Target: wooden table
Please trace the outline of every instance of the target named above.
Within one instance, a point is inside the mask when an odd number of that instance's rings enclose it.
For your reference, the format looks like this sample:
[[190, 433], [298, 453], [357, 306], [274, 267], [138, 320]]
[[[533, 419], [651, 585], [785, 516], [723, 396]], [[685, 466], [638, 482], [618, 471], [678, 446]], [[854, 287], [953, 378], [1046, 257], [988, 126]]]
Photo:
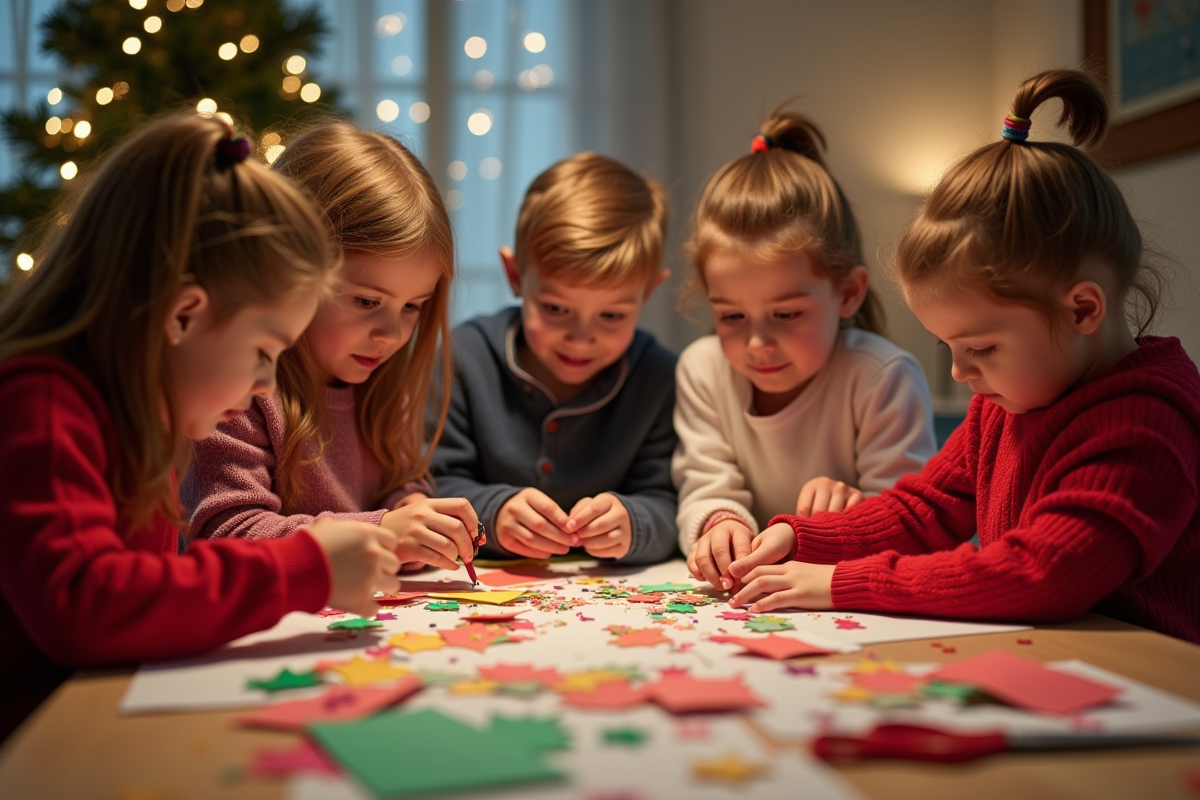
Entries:
[[[283, 798], [284, 782], [242, 778], [240, 772], [253, 748], [286, 746], [295, 742], [292, 735], [235, 728], [231, 712], [119, 716], [116, 709], [132, 674], [121, 672], [83, 674], [66, 683], [0, 750], [0, 799], [21, 800], [28, 798], [103, 798], [107, 800], [159, 800], [193, 798]], [[841, 769], [843, 776], [870, 798], [960, 799], [1123, 798], [1198, 798], [1185, 782], [1186, 773], [1200, 769], [1200, 746], [1093, 752], [1006, 754], [968, 765], [948, 766], [887, 762]], [[1200, 647], [1093, 614], [1071, 624], [1041, 627], [1027, 635], [1034, 645], [1020, 646], [1012, 633], [953, 638], [956, 659], [1001, 648], [1042, 661], [1078, 659], [1200, 703]], [[948, 660], [925, 640], [870, 646], [877, 657], [914, 662]]]

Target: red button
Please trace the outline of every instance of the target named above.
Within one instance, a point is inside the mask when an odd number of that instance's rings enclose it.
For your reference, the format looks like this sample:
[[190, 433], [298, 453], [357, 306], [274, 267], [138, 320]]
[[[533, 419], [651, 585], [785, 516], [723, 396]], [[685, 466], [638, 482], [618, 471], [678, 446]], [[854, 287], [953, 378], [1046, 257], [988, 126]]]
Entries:
[[557, 421], [553, 420], [546, 424], [546, 430], [551, 433], [557, 432], [558, 426]]
[[544, 461], [541, 465], [541, 469], [543, 473], [550, 473], [553, 468], [552, 464], [548, 461]]

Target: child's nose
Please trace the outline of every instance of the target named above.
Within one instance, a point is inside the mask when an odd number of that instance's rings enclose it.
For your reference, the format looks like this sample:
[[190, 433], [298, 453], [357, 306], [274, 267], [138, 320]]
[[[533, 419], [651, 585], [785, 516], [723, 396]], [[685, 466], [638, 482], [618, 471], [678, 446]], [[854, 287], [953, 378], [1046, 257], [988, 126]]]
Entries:
[[402, 327], [400, 319], [389, 318], [372, 330], [371, 338], [376, 341], [388, 344], [400, 338], [402, 334]]
[[979, 377], [979, 371], [977, 367], [965, 362], [961, 357], [953, 357], [951, 373], [953, 379], [958, 382], [965, 382], [974, 378]]
[[569, 326], [567, 332], [567, 339], [574, 341], [590, 341], [593, 337], [593, 326], [589, 323], [583, 320], [576, 319]]
[[255, 382], [252, 392], [253, 395], [266, 397], [271, 395], [275, 392], [277, 380], [276, 379], [276, 371], [273, 366], [269, 373], [265, 378], [261, 378]]

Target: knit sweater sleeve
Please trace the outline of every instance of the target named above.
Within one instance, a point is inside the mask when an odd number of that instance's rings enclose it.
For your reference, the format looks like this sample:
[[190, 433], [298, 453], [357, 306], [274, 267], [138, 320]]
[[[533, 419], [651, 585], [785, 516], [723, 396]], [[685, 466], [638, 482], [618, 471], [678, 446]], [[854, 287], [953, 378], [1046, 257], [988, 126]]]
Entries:
[[317, 611], [327, 602], [331, 584], [328, 564], [317, 542], [306, 532], [283, 541], [200, 543], [181, 556], [174, 553], [174, 534], [161, 522], [134, 535], [119, 532], [115, 502], [106, 478], [111, 468], [105, 421], [96, 409], [103, 404], [94, 391], [81, 391], [76, 380], [42, 372], [0, 381], [0, 407], [5, 408], [0, 436], [0, 530], [0, 589], [27, 633], [48, 656], [66, 665], [90, 666], [185, 657], [206, 651], [243, 635], [270, 627], [289, 611]]
[[676, 521], [680, 549], [686, 554], [690, 553], [709, 517], [720, 510], [736, 514], [753, 532], [758, 533], [758, 526], [750, 508], [754, 500], [737, 463], [736, 454], [721, 419], [719, 391], [732, 391], [716, 378], [723, 361], [718, 349], [715, 356], [722, 361], [707, 358], [711, 343], [701, 340], [691, 346], [681, 355], [677, 368], [674, 426], [679, 439], [671, 464], [672, 477], [679, 494], [679, 506]]
[[836, 608], [998, 620], [1057, 621], [1077, 617], [1123, 584], [1149, 575], [1172, 549], [1197, 508], [1197, 474], [1200, 445], [1196, 429], [1175, 407], [1155, 396], [1116, 399], [1069, 425], [1059, 438], [1064, 442], [1047, 453], [1045, 478], [1027, 500], [1019, 524], [979, 549], [967, 544], [950, 551], [913, 556], [895, 550], [837, 565], [831, 591]]
[[857, 432], [855, 445], [858, 488], [869, 496], [894, 486], [902, 476], [918, 472], [937, 450], [932, 413], [932, 400], [927, 382], [919, 364], [910, 356], [903, 354], [887, 360], [875, 373], [863, 391], [855, 393], [853, 410]]
[[834, 513], [824, 512], [809, 518], [781, 514], [770, 521], [771, 526], [784, 521], [796, 531], [798, 545], [795, 560], [813, 563], [832, 564], [885, 551], [913, 555], [950, 549], [970, 540], [976, 531], [976, 496], [975, 473], [980, 405], [977, 401], [972, 406], [967, 418], [919, 474], [902, 477], [893, 489], [885, 490], [880, 496], [868, 498], [847, 511]]
[[222, 423], [211, 436], [194, 444], [192, 464], [181, 488], [181, 498], [192, 539], [209, 538], [273, 539], [287, 536], [319, 519], [328, 518], [379, 524], [386, 510], [282, 514], [283, 504], [274, 484], [276, 449], [282, 445], [284, 430], [282, 415], [272, 404], [278, 402], [273, 398], [257, 398], [250, 409], [233, 420]]

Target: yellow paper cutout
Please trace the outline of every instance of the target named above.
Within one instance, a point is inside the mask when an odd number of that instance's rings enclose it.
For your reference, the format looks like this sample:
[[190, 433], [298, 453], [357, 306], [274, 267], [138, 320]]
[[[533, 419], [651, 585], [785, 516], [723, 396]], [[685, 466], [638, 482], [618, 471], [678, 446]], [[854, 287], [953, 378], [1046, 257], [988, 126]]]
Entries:
[[497, 591], [493, 592], [483, 591], [466, 591], [462, 592], [436, 592], [428, 593], [428, 597], [439, 599], [450, 599], [458, 601], [500, 605], [513, 601], [523, 595], [524, 591]]
[[874, 697], [874, 693], [866, 689], [856, 686], [848, 686], [830, 696], [834, 699], [849, 702], [870, 702]]
[[326, 671], [339, 673], [343, 677], [344, 685], [352, 687], [366, 685], [383, 681], [391, 681], [412, 674], [412, 670], [405, 667], [399, 667], [391, 665], [387, 658], [375, 659], [367, 659], [357, 654], [351, 661], [334, 666], [329, 667]]
[[551, 687], [554, 691], [562, 693], [581, 692], [590, 694], [594, 692], [598, 684], [608, 682], [628, 682], [629, 676], [623, 673], [609, 670], [590, 670], [586, 671], [575, 672], [564, 675], [564, 679]]
[[609, 579], [598, 577], [587, 577], [585, 578], [580, 578], [573, 581], [575, 584], [584, 585], [599, 584], [610, 583]]
[[454, 684], [449, 687], [450, 694], [466, 695], [475, 694], [488, 694], [494, 692], [498, 685], [497, 681], [485, 679], [481, 679], [473, 681], [467, 681]]
[[411, 653], [427, 650], [437, 650], [447, 646], [445, 641], [439, 634], [428, 634], [408, 632], [394, 635], [389, 639], [389, 644]]
[[716, 781], [739, 785], [760, 776], [767, 771], [767, 764], [749, 762], [736, 755], [728, 755], [722, 758], [693, 763], [693, 771], [696, 777], [703, 780]]

